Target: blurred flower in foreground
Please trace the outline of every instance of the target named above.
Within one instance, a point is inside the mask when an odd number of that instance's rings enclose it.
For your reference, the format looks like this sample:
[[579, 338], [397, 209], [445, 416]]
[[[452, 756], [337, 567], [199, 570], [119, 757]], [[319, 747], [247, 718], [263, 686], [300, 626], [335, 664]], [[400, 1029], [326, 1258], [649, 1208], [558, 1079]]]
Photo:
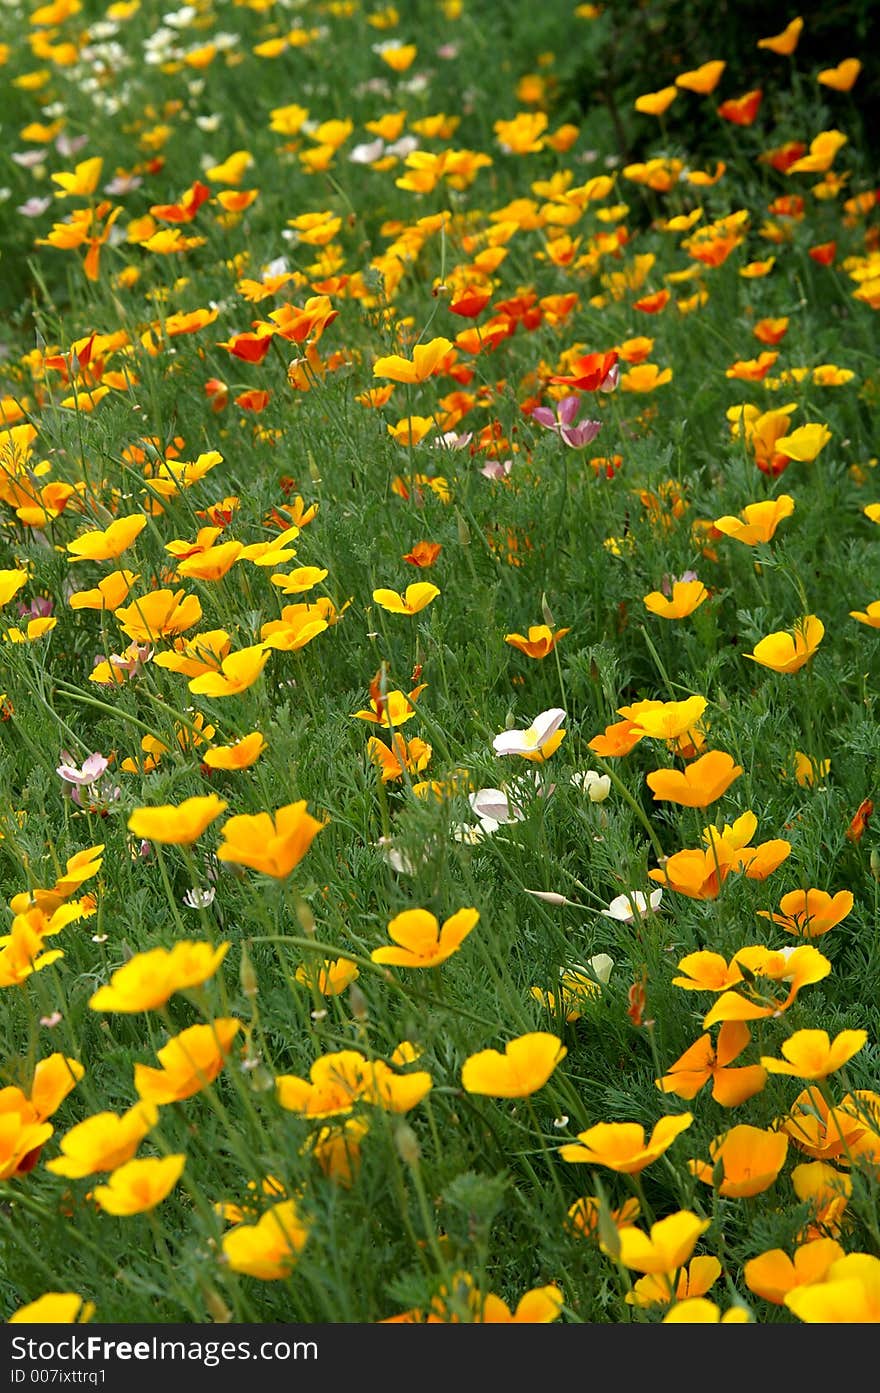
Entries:
[[805, 1323], [880, 1323], [880, 1257], [862, 1253], [850, 1253], [831, 1264], [821, 1281], [799, 1286], [785, 1295], [783, 1304]]
[[142, 1213], [154, 1208], [165, 1199], [178, 1182], [187, 1158], [184, 1154], [173, 1154], [160, 1158], [148, 1158], [130, 1161], [114, 1170], [107, 1184], [95, 1187], [92, 1196], [101, 1209], [110, 1214], [124, 1216]]
[[94, 1304], [76, 1293], [70, 1292], [48, 1292], [36, 1300], [20, 1308], [7, 1318], [7, 1323], [41, 1324], [46, 1323], [83, 1323], [90, 1320], [96, 1309]]
[[294, 1200], [287, 1199], [266, 1210], [255, 1224], [238, 1224], [223, 1236], [221, 1243], [223, 1258], [231, 1270], [263, 1280], [276, 1280], [288, 1277], [308, 1239], [308, 1226], [298, 1211]]

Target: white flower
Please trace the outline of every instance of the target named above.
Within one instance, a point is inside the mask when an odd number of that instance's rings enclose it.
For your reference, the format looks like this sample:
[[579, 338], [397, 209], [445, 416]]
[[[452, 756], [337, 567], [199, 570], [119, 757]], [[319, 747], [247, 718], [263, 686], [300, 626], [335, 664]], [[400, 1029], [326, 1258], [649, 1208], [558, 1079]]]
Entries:
[[398, 140], [387, 145], [386, 150], [386, 154], [404, 158], [415, 150], [419, 148], [418, 140], [414, 137], [410, 135], [403, 135]]
[[380, 136], [373, 141], [356, 145], [350, 152], [348, 156], [349, 161], [358, 164], [365, 164], [370, 165], [381, 158], [385, 149], [385, 142]]
[[[601, 953], [590, 958], [585, 965], [587, 969], [597, 981], [604, 985], [608, 983], [615, 961], [607, 954]], [[580, 965], [575, 965], [576, 972]]]
[[486, 788], [467, 796], [472, 810], [482, 823], [488, 822], [494, 824], [486, 830], [494, 831], [499, 825], [513, 823], [522, 819], [524, 815], [521, 809], [509, 799], [504, 790], [497, 788]]
[[183, 902], [187, 907], [195, 909], [203, 909], [209, 907], [214, 901], [216, 894], [216, 887], [210, 886], [205, 888], [195, 887], [188, 890], [183, 896]]
[[600, 911], [602, 915], [623, 923], [632, 923], [636, 917], [644, 917], [650, 912], [656, 911], [661, 901], [663, 893], [662, 889], [649, 892], [648, 897], [642, 891], [635, 891], [615, 897], [610, 903], [608, 909]]
[[477, 844], [496, 831], [501, 824], [490, 818], [484, 818], [478, 824], [458, 823], [452, 826], [451, 831], [453, 838], [460, 843], [471, 845]]
[[493, 739], [493, 748], [497, 755], [510, 754], [531, 755], [541, 751], [543, 747], [557, 731], [567, 716], [562, 708], [552, 708], [539, 714], [526, 730], [506, 730]]
[[575, 772], [570, 778], [570, 783], [581, 792], [587, 795], [590, 801], [596, 803], [603, 802], [609, 796], [611, 789], [611, 781], [609, 776], [593, 770]]
[[419, 866], [425, 862], [427, 855], [423, 855], [420, 862], [416, 862], [408, 855], [395, 846], [392, 839], [382, 836], [376, 844], [385, 862], [396, 872], [400, 874], [413, 875], [417, 873]]

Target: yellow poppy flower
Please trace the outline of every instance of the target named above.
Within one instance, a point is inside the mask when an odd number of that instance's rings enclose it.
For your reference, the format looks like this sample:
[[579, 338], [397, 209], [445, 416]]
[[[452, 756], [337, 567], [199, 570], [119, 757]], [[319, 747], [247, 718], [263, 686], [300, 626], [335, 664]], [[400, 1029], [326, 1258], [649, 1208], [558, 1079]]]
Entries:
[[544, 1032], [533, 1032], [514, 1039], [507, 1044], [503, 1054], [493, 1049], [486, 1049], [468, 1057], [462, 1066], [461, 1081], [465, 1092], [499, 1098], [519, 1098], [529, 1096], [544, 1086], [557, 1066], [567, 1053], [567, 1049], [555, 1035]]
[[128, 829], [136, 836], [163, 844], [187, 846], [192, 845], [206, 829], [227, 807], [227, 803], [213, 794], [188, 798], [178, 805], [162, 805], [138, 808], [133, 811], [127, 823]]
[[421, 968], [437, 966], [459, 949], [465, 938], [478, 922], [479, 914], [475, 908], [459, 910], [443, 923], [442, 928], [434, 915], [423, 909], [405, 911], [392, 919], [388, 926], [389, 936], [397, 946], [382, 946], [372, 951], [372, 961], [399, 966]]
[[107, 1213], [119, 1216], [127, 1216], [150, 1211], [165, 1199], [177, 1183], [185, 1166], [186, 1158], [185, 1154], [174, 1154], [163, 1157], [129, 1161], [114, 1171], [106, 1185], [97, 1186], [92, 1193], [93, 1200]]

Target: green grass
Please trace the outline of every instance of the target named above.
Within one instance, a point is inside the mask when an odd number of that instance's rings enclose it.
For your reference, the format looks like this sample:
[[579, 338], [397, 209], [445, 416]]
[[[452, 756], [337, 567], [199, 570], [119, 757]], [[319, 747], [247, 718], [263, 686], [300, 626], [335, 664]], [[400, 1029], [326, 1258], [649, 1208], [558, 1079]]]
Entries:
[[[632, 111], [633, 98], [720, 54], [698, 51], [616, 93], [632, 157], [726, 171], [717, 184], [652, 192], [622, 170], [606, 107], [579, 95], [578, 76], [613, 36], [614, 17], [572, 18], [572, 5], [412, 4], [385, 30], [359, 5], [203, 6], [169, 36], [165, 62], [145, 62], [166, 7], [142, 0], [138, 9], [59, 14], [40, 59], [26, 10], [8, 10], [9, 54], [0, 71], [5, 200], [0, 206], [0, 393], [8, 426], [36, 428], [28, 467], [0, 441], [0, 568], [28, 575], [2, 610], [4, 636], [33, 599], [50, 600], [55, 627], [32, 642], [0, 644], [0, 888], [5, 898], [53, 885], [74, 853], [103, 844], [93, 912], [45, 942], [65, 956], [0, 993], [3, 1083], [29, 1092], [35, 1064], [58, 1050], [85, 1066], [33, 1168], [0, 1179], [1, 1292], [5, 1315], [49, 1292], [78, 1292], [103, 1321], [373, 1322], [429, 1305], [461, 1270], [514, 1307], [526, 1290], [555, 1283], [568, 1321], [617, 1323], [663, 1316], [624, 1302], [639, 1273], [613, 1261], [607, 1210], [639, 1194], [643, 1227], [683, 1209], [710, 1221], [696, 1248], [722, 1264], [709, 1298], [769, 1323], [797, 1318], [748, 1288], [743, 1264], [774, 1247], [793, 1252], [812, 1217], [790, 1177], [810, 1157], [792, 1143], [777, 1179], [750, 1198], [724, 1197], [687, 1168], [729, 1126], [777, 1130], [805, 1082], [779, 1074], [737, 1108], [660, 1092], [655, 1082], [697, 1038], [714, 997], [672, 985], [684, 955], [798, 942], [759, 915], [795, 889], [853, 892], [853, 912], [813, 943], [832, 969], [779, 1016], [758, 1022], [738, 1065], [774, 1055], [795, 1030], [868, 1030], [865, 1047], [827, 1080], [830, 1098], [877, 1087], [877, 825], [847, 836], [856, 811], [879, 788], [876, 634], [849, 616], [875, 599], [875, 503], [876, 311], [853, 293], [877, 277], [877, 211], [846, 211], [874, 183], [858, 117], [859, 97], [817, 85], [815, 69], [746, 46], [736, 56], [766, 96], [758, 122], [743, 129], [718, 119], [714, 107], [745, 88], [679, 96], [670, 127]], [[165, 585], [198, 596], [204, 617], [188, 634], [224, 628], [234, 650], [253, 645], [285, 604], [329, 598], [340, 618], [299, 652], [272, 652], [261, 677], [237, 696], [201, 697], [152, 660], [119, 686], [89, 681], [95, 663], [129, 643], [113, 613], [71, 608], [68, 594], [123, 566], [140, 575], [130, 601]], [[90, 1115], [136, 1104], [133, 1075], [175, 1032], [222, 1015], [242, 1022], [227, 1064], [211, 1086], [164, 1106], [137, 1157], [186, 1153], [181, 1182], [150, 1212], [115, 1218], [88, 1198], [107, 1173], [69, 1181], [45, 1169], [64, 1133]], [[350, 1116], [369, 1123], [349, 1185], [333, 1180], [304, 1149], [320, 1126], [279, 1107], [273, 1082], [341, 1049], [385, 1061], [408, 1039], [433, 1087], [405, 1116], [357, 1102]], [[589, 745], [623, 705], [704, 695], [707, 747], [731, 753], [744, 773], [706, 810], [653, 802], [645, 774], [685, 763], [657, 739], [602, 763]], [[791, 855], [763, 882], [732, 872], [714, 901], [665, 890], [659, 912], [629, 925], [601, 915], [615, 895], [654, 888], [648, 870], [751, 808], [757, 842], [787, 838]], [[581, 393], [581, 414], [603, 423], [594, 444], [571, 450], [529, 415], [569, 390], [549, 383], [583, 353], [608, 351], [641, 334], [655, 340], [647, 358], [673, 376], [654, 392]], [[378, 409], [363, 406], [375, 359], [488, 322], [500, 301], [576, 294], [562, 323], [519, 321], [491, 352], [466, 353]], [[449, 138], [418, 136], [420, 149], [483, 152], [492, 159], [471, 181], [417, 193], [396, 186], [405, 164], [379, 170], [348, 158], [383, 114], [406, 110], [405, 126], [440, 111], [462, 118]], [[186, 937], [231, 945], [216, 976], [151, 1012], [96, 1012], [88, 1000], [132, 956]], [[234, 1271], [223, 1256], [222, 1203], [265, 1210], [264, 1178], [274, 1177], [308, 1222], [308, 1239], [289, 1275], [271, 1281]], [[283, 568], [238, 561], [219, 582], [175, 578], [168, 541], [192, 541], [224, 498], [239, 500], [218, 541], [268, 542], [295, 495], [319, 506]], [[325, 825], [287, 878], [216, 861], [223, 821], [302, 801]], [[467, 1057], [532, 1032], [554, 1032], [568, 1051], [542, 1088], [513, 1100], [467, 1093], [460, 1078]], [[654, 1123], [690, 1109], [693, 1124], [636, 1178], [562, 1160], [557, 1149], [597, 1123]], [[481, 916], [460, 950], [434, 969], [386, 968], [370, 960], [395, 915], [420, 907], [443, 919], [469, 905]], [[429, 768], [382, 786], [366, 739], [390, 733], [356, 718], [380, 672], [387, 691], [427, 684], [401, 734], [432, 746]], [[220, 346], [278, 308], [327, 292], [334, 307], [302, 391], [286, 375], [307, 345], [275, 337], [263, 362], [247, 363]], [[831, 438], [815, 459], [764, 473], [725, 413], [746, 403], [828, 426]], [[846, 1252], [880, 1256], [876, 1122], [832, 1165], [853, 1184], [844, 1215], [827, 1230]], [[549, 200], [532, 185], [568, 171], [572, 187], [607, 173], [615, 183], [566, 225], [510, 228], [498, 266], [476, 262], [513, 199]], [[191, 847], [143, 848], [126, 826], [132, 812], [214, 792], [229, 806]], [[526, 73], [544, 77], [549, 130], [578, 126], [572, 148], [515, 155], [500, 149], [492, 124], [529, 108], [515, 93]], [[833, 198], [813, 195], [822, 174], [782, 174], [757, 156], [831, 128], [849, 135], [832, 168], [848, 178]], [[468, 792], [508, 783], [539, 768], [550, 796], [526, 798], [523, 818], [473, 842]], [[703, 224], [745, 210], [746, 229], [723, 265], [702, 266], [661, 223], [703, 207]], [[180, 231], [203, 244], [164, 256], [135, 240], [151, 207], [174, 202], [199, 178], [212, 197]], [[306, 172], [310, 135], [272, 132], [271, 112], [294, 102], [353, 128], [325, 172]], [[44, 244], [52, 226], [103, 198], [120, 211], [91, 280], [79, 251]], [[778, 675], [744, 656], [808, 612], [824, 622], [824, 641], [800, 672]], [[555, 706], [566, 711], [564, 742], [542, 766], [493, 752], [492, 739]], [[784, 492], [796, 505], [771, 541], [755, 549], [706, 529], [718, 518]], [[92, 335], [110, 390], [92, 411], [61, 405], [72, 389], [51, 359]], [[610, 978], [571, 1022], [533, 996], [600, 952], [615, 960]], [[208, 770], [189, 734], [198, 711], [220, 745], [260, 730], [268, 748], [248, 771]], [[158, 503], [145, 473], [154, 440], [172, 458], [223, 457], [203, 479]], [[118, 560], [72, 561], [69, 542], [144, 509], [148, 524]], [[710, 594], [691, 616], [670, 621], [649, 614], [642, 597], [694, 569]], [[790, 327], [763, 382], [726, 377], [730, 365], [760, 354], [754, 323], [786, 315]], [[355, 986], [326, 999], [295, 980], [296, 968], [349, 954], [361, 967]], [[82, 807], [56, 772], [64, 751], [76, 765], [97, 751], [112, 762]], [[385, 612], [371, 594], [428, 579], [441, 595], [413, 617]], [[504, 637], [543, 623], [570, 630], [546, 659], [523, 656]], [[101, 157], [99, 184], [79, 198], [56, 198], [51, 175]], [[602, 1195], [602, 1243], [571, 1232], [565, 1212], [583, 1195]], [[324, 210], [342, 220], [327, 250], [295, 239], [290, 220]], [[294, 278], [257, 304], [236, 286], [281, 257]], [[435, 213], [440, 222], [392, 277], [385, 249]], [[283, 596], [269, 576], [309, 565], [329, 573], [309, 594]], [[42, 520], [16, 512], [45, 484], [70, 486], [64, 507]], [[391, 36], [419, 46], [413, 66], [398, 76], [373, 49]], [[485, 285], [490, 305], [474, 322], [450, 312], [455, 291]], [[218, 317], [193, 333], [164, 336], [165, 315], [217, 308]], [[615, 774], [609, 799], [593, 804], [571, 777], [590, 768]], [[422, 444], [398, 446], [385, 426], [437, 413]], [[20, 132], [55, 119], [83, 147], [71, 153]], [[204, 174], [239, 149], [253, 160], [238, 187]], [[168, 747], [153, 773], [124, 772], [149, 734]], [[270, 58], [253, 50], [302, 23], [311, 40]], [[811, 787], [794, 780], [796, 750], [831, 764]], [[68, 66], [58, 44], [89, 33], [97, 51]], [[554, 232], [582, 240], [567, 265], [547, 257]], [[403, 560], [422, 539], [443, 547], [429, 571]], [[632, 301], [666, 286], [672, 300], [658, 315], [635, 310]], [[259, 190], [242, 214], [224, 214], [218, 193]], [[768, 213], [772, 200], [801, 194], [802, 218]], [[811, 370], [830, 362], [853, 377], [821, 386]], [[271, 394], [258, 414], [233, 402], [246, 389]], [[462, 450], [437, 443], [444, 428], [473, 434]], [[183, 895], [211, 884], [214, 902], [192, 909]], [[751, 280], [740, 269], [771, 255], [771, 273]], [[480, 472], [491, 459], [513, 463], [501, 482]], [[809, 249], [835, 241], [832, 266], [811, 260]], [[410, 871], [395, 871], [382, 853], [389, 837]], [[221, 37], [206, 67], [185, 56]], [[45, 153], [33, 170], [10, 156], [27, 148]], [[206, 394], [210, 378], [228, 385], [228, 404]], [[46, 69], [46, 85], [28, 91], [21, 76]], [[33, 219], [19, 209], [43, 195], [51, 202]], [[621, 455], [612, 478], [591, 459]], [[646, 989], [640, 1021], [630, 990]]]

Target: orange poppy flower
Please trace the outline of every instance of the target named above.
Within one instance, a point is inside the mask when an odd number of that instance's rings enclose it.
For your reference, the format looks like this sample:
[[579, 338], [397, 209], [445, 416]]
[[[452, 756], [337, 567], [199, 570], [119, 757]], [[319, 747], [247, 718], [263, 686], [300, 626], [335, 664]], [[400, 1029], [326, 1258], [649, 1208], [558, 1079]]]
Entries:
[[396, 354], [376, 359], [373, 368], [374, 376], [387, 378], [395, 382], [414, 384], [421, 383], [436, 372], [453, 346], [450, 340], [440, 337], [425, 344], [417, 344], [413, 350], [412, 361]]
[[716, 1137], [709, 1144], [710, 1161], [690, 1160], [687, 1167], [698, 1179], [718, 1189], [720, 1195], [739, 1198], [757, 1195], [768, 1189], [775, 1181], [785, 1161], [788, 1149], [789, 1139], [784, 1133], [764, 1130], [745, 1124], [741, 1124]]
[[[742, 949], [734, 956], [733, 963], [744, 968], [748, 974], [737, 991], [724, 991], [703, 1020], [704, 1030], [719, 1021], [769, 1019], [776, 1018], [792, 1005], [802, 987], [823, 980], [831, 971], [830, 961], [809, 944], [777, 951], [756, 945]], [[777, 996], [772, 988], [777, 984], [788, 991], [784, 997]]]
[[712, 1079], [712, 1098], [723, 1107], [735, 1106], [760, 1092], [766, 1082], [766, 1069], [760, 1064], [734, 1068], [730, 1066], [752, 1039], [749, 1027], [743, 1022], [724, 1022], [721, 1027], [715, 1047], [709, 1034], [705, 1034], [680, 1057], [661, 1078], [654, 1081], [663, 1092], [672, 1093], [689, 1101]]
[[686, 849], [669, 856], [662, 867], [649, 870], [648, 876], [660, 884], [688, 897], [703, 900], [718, 898], [722, 884], [733, 867], [733, 857], [722, 841], [716, 844], [714, 849]]
[[745, 506], [739, 517], [725, 516], [715, 520], [714, 525], [719, 532], [749, 546], [770, 542], [780, 521], [791, 515], [795, 506], [793, 497], [782, 493], [776, 499], [766, 500]]
[[567, 1049], [555, 1035], [545, 1032], [533, 1032], [509, 1041], [503, 1053], [492, 1049], [486, 1049], [468, 1057], [462, 1066], [461, 1081], [465, 1092], [499, 1098], [520, 1098], [527, 1097], [542, 1088], [567, 1053]]
[[433, 566], [442, 550], [441, 544], [430, 541], [420, 541], [414, 545], [408, 553], [401, 558], [422, 569]]
[[851, 90], [861, 71], [862, 64], [858, 58], [843, 59], [836, 67], [822, 70], [817, 76], [817, 81], [821, 84], [837, 91], [847, 92]]
[[787, 1115], [779, 1119], [777, 1124], [797, 1148], [819, 1161], [840, 1161], [849, 1155], [868, 1131], [868, 1121], [843, 1106], [843, 1100], [836, 1106], [831, 1106], [823, 1091], [808, 1084], [793, 1102]]
[[743, 772], [742, 766], [737, 765], [730, 755], [721, 751], [711, 751], [694, 761], [683, 771], [663, 769], [647, 774], [646, 781], [654, 794], [654, 801], [672, 801], [683, 806], [704, 808], [718, 799]]
[[527, 656], [534, 659], [543, 659], [551, 653], [561, 639], [570, 632], [570, 628], [563, 628], [554, 632], [547, 625], [529, 626], [528, 637], [518, 633], [512, 633], [505, 635], [504, 641], [517, 649]]
[[421, 968], [437, 966], [458, 950], [479, 919], [478, 911], [467, 907], [454, 914], [441, 925], [434, 915], [423, 909], [405, 911], [392, 919], [388, 926], [388, 933], [394, 944], [373, 949], [371, 956], [373, 961], [402, 967]]
[[680, 580], [673, 582], [671, 598], [659, 591], [654, 591], [643, 597], [643, 602], [648, 610], [659, 617], [670, 619], [677, 619], [687, 617], [708, 598], [709, 592], [699, 579], [686, 581]]
[[853, 908], [854, 898], [850, 891], [839, 891], [833, 897], [820, 889], [793, 890], [783, 896], [780, 902], [780, 914], [759, 909], [758, 914], [778, 924], [788, 932], [803, 938], [813, 938], [827, 933], [847, 916]]
[[750, 1291], [776, 1305], [781, 1305], [790, 1291], [822, 1280], [831, 1264], [844, 1256], [843, 1250], [835, 1240], [826, 1238], [803, 1244], [796, 1249], [792, 1259], [781, 1249], [772, 1249], [744, 1263], [743, 1278]]
[[779, 34], [759, 40], [757, 44], [757, 48], [771, 51], [782, 56], [790, 56], [796, 49], [803, 27], [804, 22], [802, 17], [796, 17]]
[[694, 69], [678, 75], [675, 79], [676, 86], [703, 95], [707, 95], [714, 91], [721, 77], [726, 66], [726, 62], [719, 60], [714, 60], [705, 63]]

